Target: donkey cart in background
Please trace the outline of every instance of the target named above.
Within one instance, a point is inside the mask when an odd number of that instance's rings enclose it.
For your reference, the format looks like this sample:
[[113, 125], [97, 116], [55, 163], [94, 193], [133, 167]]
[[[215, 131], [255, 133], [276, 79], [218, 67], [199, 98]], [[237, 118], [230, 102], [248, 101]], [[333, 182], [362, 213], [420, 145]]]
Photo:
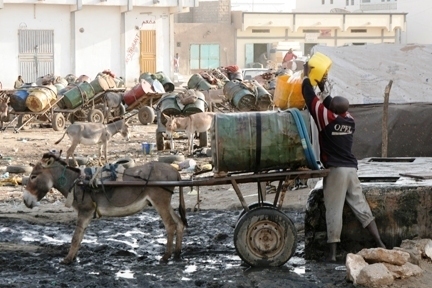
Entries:
[[16, 120], [17, 124], [14, 129], [14, 133], [18, 133], [22, 129], [28, 128], [31, 123], [35, 123], [43, 124], [50, 123], [54, 131], [59, 131], [65, 128], [66, 122], [65, 118], [63, 114], [56, 111], [57, 105], [61, 99], [61, 97], [55, 99], [49, 103], [46, 108], [42, 109], [41, 111], [35, 112], [27, 110], [22, 112], [18, 112], [13, 109], [9, 112], [11, 116], [11, 120], [6, 128], [10, 127]]

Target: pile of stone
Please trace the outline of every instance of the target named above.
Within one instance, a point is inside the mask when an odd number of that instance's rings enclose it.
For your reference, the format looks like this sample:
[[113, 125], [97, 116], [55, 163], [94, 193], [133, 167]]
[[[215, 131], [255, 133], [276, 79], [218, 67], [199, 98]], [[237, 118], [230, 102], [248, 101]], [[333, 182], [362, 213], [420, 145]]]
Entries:
[[417, 240], [403, 240], [400, 247], [394, 247], [393, 250], [378, 248], [364, 249], [356, 254], [349, 253], [346, 258], [347, 276], [348, 280], [354, 283], [354, 285], [362, 285], [366, 287], [381, 287], [393, 284], [396, 279], [402, 279], [423, 274], [423, 269], [419, 266], [421, 258], [432, 259], [432, 239], [419, 239]]

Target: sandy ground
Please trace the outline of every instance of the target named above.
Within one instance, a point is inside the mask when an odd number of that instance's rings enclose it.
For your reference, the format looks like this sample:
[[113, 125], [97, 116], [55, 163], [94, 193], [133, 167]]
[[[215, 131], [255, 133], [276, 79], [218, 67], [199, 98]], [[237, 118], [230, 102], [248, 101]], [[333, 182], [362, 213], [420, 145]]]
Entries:
[[[305, 261], [303, 257], [304, 213], [309, 188], [289, 191], [285, 198], [283, 209], [294, 220], [299, 236], [298, 248], [293, 258], [281, 268], [258, 270], [241, 267], [241, 260], [236, 254], [232, 238], [233, 227], [242, 207], [231, 185], [208, 186], [190, 191], [186, 189], [186, 204], [191, 225], [184, 239], [184, 258], [186, 262], [160, 267], [156, 260], [162, 248], [156, 246], [153, 237], [160, 237], [164, 232], [157, 215], [151, 208], [140, 214], [119, 220], [122, 225], [115, 225], [116, 220], [106, 219], [97, 220], [87, 232], [80, 253], [80, 261], [67, 270], [57, 262], [66, 254], [74, 226], [75, 212], [64, 206], [64, 197], [55, 190], [45, 197], [38, 208], [31, 210], [22, 205], [22, 185], [13, 186], [3, 180], [0, 189], [0, 268], [0, 287], [23, 287], [29, 285], [37, 287], [194, 287], [354, 287], [345, 280], [344, 263], [329, 264]], [[62, 136], [63, 131], [54, 131], [50, 128], [33, 127], [15, 134], [11, 128], [0, 134], [1, 144], [0, 175], [5, 175], [7, 165], [21, 166], [35, 163], [49, 150], [67, 150], [71, 142], [66, 137], [58, 146], [53, 143]], [[127, 156], [135, 159], [136, 165], [151, 160], [157, 160], [158, 154], [167, 153], [154, 151], [153, 155], [144, 155], [141, 146], [142, 142], [155, 142], [155, 124], [144, 126], [132, 117], [132, 138], [128, 143], [118, 134], [109, 144], [109, 163]], [[127, 240], [120, 238], [112, 240], [117, 235], [124, 235], [143, 225], [150, 231], [149, 239], [139, 240], [139, 246], [131, 257], [127, 247], [119, 245]], [[398, 280], [392, 287], [428, 287], [432, 280], [432, 269], [430, 263], [424, 263], [423, 268], [428, 269], [424, 275], [415, 279]], [[244, 199], [249, 204], [257, 201], [256, 184], [241, 184]], [[96, 159], [97, 147], [79, 145], [75, 154]], [[77, 276], [86, 268], [95, 269], [94, 274]], [[200, 164], [210, 161], [208, 157], [194, 158]], [[185, 148], [185, 141], [178, 141], [176, 148]], [[112, 235], [111, 243], [102, 236], [107, 233]], [[178, 198], [176, 193], [173, 198], [173, 206], [177, 207]], [[9, 174], [20, 178], [30, 173]], [[266, 194], [267, 201], [273, 201], [273, 194]], [[144, 217], [152, 220], [146, 224], [141, 223]], [[52, 238], [67, 240], [53, 243]], [[127, 277], [127, 271], [136, 276]], [[224, 228], [218, 228], [220, 224], [225, 224]], [[58, 276], [51, 278], [52, 272]], [[40, 277], [31, 276], [42, 273]]]

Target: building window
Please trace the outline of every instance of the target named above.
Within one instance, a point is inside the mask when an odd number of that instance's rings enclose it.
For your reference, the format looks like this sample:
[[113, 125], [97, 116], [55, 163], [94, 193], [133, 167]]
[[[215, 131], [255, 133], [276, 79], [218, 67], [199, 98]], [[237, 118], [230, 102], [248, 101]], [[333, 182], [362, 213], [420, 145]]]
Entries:
[[316, 29], [303, 29], [303, 33], [320, 33], [320, 30]]
[[212, 69], [220, 67], [220, 49], [219, 45], [215, 44], [191, 44], [190, 49], [190, 69]]
[[270, 33], [270, 29], [252, 29], [252, 33]]
[[351, 29], [351, 33], [367, 33], [367, 29]]
[[333, 0], [330, 0], [330, 4], [333, 4]]
[[370, 0], [362, 0], [362, 3], [370, 3]]
[[346, 0], [346, 6], [349, 6], [349, 0]]
[[351, 0], [351, 5], [354, 5], [354, 0]]
[[322, 0], [322, 5], [326, 4], [325, 3], [325, 0]]

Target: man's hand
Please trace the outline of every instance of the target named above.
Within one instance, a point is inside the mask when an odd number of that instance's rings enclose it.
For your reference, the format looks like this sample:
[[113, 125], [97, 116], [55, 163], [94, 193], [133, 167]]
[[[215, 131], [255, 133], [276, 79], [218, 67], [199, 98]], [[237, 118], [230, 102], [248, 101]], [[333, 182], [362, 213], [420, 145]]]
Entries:
[[316, 82], [318, 87], [322, 93], [323, 91], [324, 93], [325, 87], [325, 85], [326, 79], [324, 79], [321, 81], [319, 81], [315, 79]]

